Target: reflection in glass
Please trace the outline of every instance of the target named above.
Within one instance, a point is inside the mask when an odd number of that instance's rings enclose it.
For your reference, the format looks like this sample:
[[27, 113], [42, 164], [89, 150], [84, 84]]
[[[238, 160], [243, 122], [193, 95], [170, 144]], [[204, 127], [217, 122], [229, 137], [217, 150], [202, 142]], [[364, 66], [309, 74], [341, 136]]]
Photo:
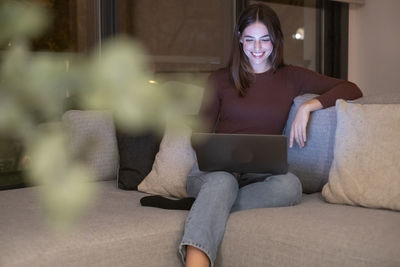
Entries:
[[63, 0], [31, 0], [42, 5], [49, 10], [52, 15], [52, 22], [46, 32], [39, 38], [32, 41], [31, 46], [34, 51], [72, 52], [86, 52], [92, 48], [99, 40], [99, 0], [87, 0], [83, 1], [79, 0], [71, 0], [67, 1]]

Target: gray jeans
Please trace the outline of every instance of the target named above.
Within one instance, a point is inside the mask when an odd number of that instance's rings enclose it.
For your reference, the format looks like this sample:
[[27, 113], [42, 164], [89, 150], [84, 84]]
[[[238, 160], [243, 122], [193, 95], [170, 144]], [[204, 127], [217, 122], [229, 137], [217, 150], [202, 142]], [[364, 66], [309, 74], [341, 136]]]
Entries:
[[183, 262], [186, 262], [186, 246], [190, 245], [202, 250], [208, 257], [213, 267], [218, 248], [222, 240], [225, 231], [226, 223], [231, 212], [249, 209], [260, 208], [289, 206], [299, 204], [302, 194], [302, 188], [299, 179], [293, 173], [288, 173], [283, 175], [253, 174], [247, 174], [239, 175], [226, 172], [202, 172], [197, 169], [192, 171], [187, 180], [187, 189], [189, 196], [196, 198], [186, 220], [183, 239], [180, 244], [179, 249]]

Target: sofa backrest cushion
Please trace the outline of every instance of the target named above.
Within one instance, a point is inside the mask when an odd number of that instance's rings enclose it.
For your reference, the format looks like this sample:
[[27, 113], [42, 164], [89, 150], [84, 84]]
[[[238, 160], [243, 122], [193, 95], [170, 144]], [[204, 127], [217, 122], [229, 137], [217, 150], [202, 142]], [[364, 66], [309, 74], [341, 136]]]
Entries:
[[69, 140], [72, 151], [80, 155], [84, 161], [94, 173], [97, 180], [111, 180], [116, 178], [118, 167], [118, 153], [116, 136], [115, 132], [115, 128], [111, 114], [100, 111], [90, 111], [70, 110], [63, 114], [62, 121], [67, 127], [69, 134]]
[[377, 94], [373, 94], [364, 96], [361, 98], [354, 100], [355, 103], [364, 104], [400, 104], [400, 93], [396, 92], [397, 93], [382, 93], [378, 91]]
[[373, 208], [386, 208], [400, 211], [400, 143], [398, 139], [400, 128], [400, 104], [362, 104], [348, 103], [339, 99], [336, 103], [337, 117], [337, 125], [334, 152], [334, 158], [330, 172], [329, 181], [323, 188], [322, 194], [328, 202], [352, 205], [356, 205]]
[[[335, 138], [336, 120], [335, 106], [330, 108], [322, 109], [311, 113], [307, 129], [307, 141], [305, 147], [300, 148], [295, 141], [292, 148], [288, 148], [288, 157], [289, 171], [298, 176], [302, 184], [304, 193], [312, 193], [321, 191], [328, 180], [329, 172], [333, 158], [333, 151]], [[301, 104], [317, 96], [312, 94], [305, 94], [295, 98], [289, 116], [284, 133], [289, 139], [290, 133], [290, 128], [297, 111]]]

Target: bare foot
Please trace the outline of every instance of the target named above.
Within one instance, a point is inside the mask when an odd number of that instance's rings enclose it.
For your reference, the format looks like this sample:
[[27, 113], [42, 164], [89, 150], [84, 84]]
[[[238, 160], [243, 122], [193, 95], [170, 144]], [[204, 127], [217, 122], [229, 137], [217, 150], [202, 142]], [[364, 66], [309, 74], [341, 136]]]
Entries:
[[192, 246], [187, 246], [186, 265], [186, 267], [208, 267], [210, 266], [210, 262], [207, 255], [204, 252], [197, 248]]

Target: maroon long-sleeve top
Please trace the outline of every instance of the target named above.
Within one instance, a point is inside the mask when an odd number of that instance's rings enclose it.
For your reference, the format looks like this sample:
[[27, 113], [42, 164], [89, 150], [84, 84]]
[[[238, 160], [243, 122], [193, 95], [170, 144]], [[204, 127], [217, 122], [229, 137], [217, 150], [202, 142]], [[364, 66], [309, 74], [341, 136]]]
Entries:
[[212, 73], [209, 78], [208, 84], [200, 114], [207, 124], [207, 130], [215, 129], [216, 133], [273, 134], [282, 134], [294, 98], [305, 93], [311, 93], [320, 95], [315, 98], [320, 101], [323, 107], [326, 108], [334, 105], [337, 99], [353, 100], [362, 96], [361, 90], [353, 83], [344, 80], [328, 77], [312, 71], [299, 67], [287, 65], [274, 72], [270, 70], [264, 73], [256, 74], [251, 86], [247, 89], [245, 97], [240, 97], [235, 87], [228, 69], [221, 69]]

